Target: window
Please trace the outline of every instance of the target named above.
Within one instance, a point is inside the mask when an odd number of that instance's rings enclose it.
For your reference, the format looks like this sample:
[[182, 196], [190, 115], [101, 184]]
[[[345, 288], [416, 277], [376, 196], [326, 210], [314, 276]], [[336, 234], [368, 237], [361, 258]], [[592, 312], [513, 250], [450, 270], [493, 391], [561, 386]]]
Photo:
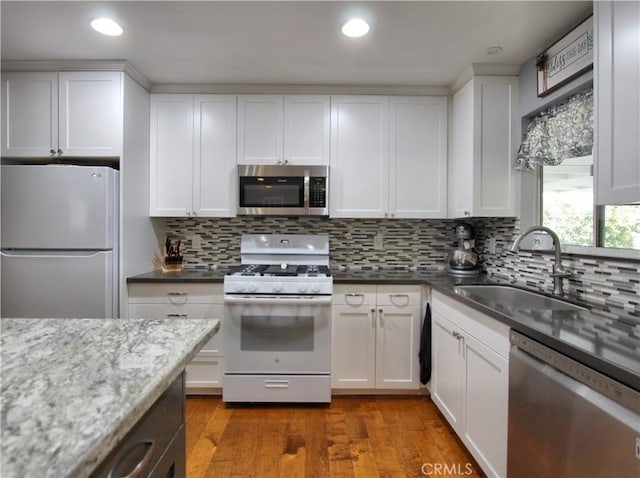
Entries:
[[640, 249], [640, 204], [635, 204], [631, 205], [609, 205], [600, 207], [598, 216], [600, 224], [597, 245], [603, 247], [609, 248]]
[[546, 165], [541, 167], [541, 224], [554, 230], [558, 235], [563, 246], [577, 246], [631, 249], [640, 249], [640, 205], [620, 205], [594, 206], [594, 196], [592, 171], [593, 159], [591, 155], [582, 157], [565, 159], [560, 165]]
[[531, 118], [525, 138], [519, 149], [515, 170], [535, 170], [539, 179], [539, 223], [555, 231], [558, 235], [563, 246], [596, 247], [614, 249], [626, 249], [618, 253], [625, 255], [632, 249], [640, 250], [640, 204], [595, 206], [593, 172], [593, 89], [590, 87], [564, 100], [550, 106]]
[[563, 245], [594, 246], [594, 206], [593, 179], [591, 174], [593, 161], [592, 156], [584, 156], [586, 157], [566, 159], [562, 164], [554, 166], [542, 166], [542, 186], [541, 197], [542, 225], [549, 227], [557, 233]]

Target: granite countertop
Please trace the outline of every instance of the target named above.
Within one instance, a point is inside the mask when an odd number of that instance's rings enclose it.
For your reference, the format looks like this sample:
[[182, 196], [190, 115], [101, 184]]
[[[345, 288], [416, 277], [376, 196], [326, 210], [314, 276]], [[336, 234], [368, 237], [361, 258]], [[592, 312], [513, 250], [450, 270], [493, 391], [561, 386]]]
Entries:
[[0, 319], [1, 341], [1, 467], [3, 476], [20, 477], [86, 477], [93, 471], [178, 376], [200, 349], [219, 329], [219, 320], [125, 319], [7, 319]]
[[[437, 269], [381, 268], [364, 267], [360, 269], [337, 267], [331, 269], [334, 284], [376, 284], [425, 285], [470, 307], [501, 321], [513, 329], [605, 374], [636, 390], [640, 390], [640, 319], [638, 315], [618, 307], [591, 304], [584, 310], [531, 310], [509, 307], [502, 304], [476, 302], [457, 292], [457, 286], [467, 284], [489, 284], [514, 285], [499, 278], [482, 275], [471, 277], [456, 277]], [[164, 273], [155, 271], [129, 278], [128, 283], [143, 282], [222, 282], [227, 269], [212, 270], [204, 269], [186, 270], [181, 273]], [[580, 297], [570, 295], [563, 298], [578, 303], [583, 302]]]

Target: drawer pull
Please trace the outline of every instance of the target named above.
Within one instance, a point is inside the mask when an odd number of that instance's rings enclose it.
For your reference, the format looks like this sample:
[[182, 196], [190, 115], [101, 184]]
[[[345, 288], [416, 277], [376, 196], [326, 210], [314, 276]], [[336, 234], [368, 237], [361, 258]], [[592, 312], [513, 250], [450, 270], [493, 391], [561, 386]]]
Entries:
[[[146, 469], [150, 464], [155, 446], [154, 440], [148, 439], [144, 439], [135, 443], [122, 453], [109, 473], [108, 478], [135, 478], [147, 476], [149, 470]], [[132, 461], [142, 452], [145, 454], [137, 461]]]
[[168, 313], [167, 316], [169, 318], [186, 318], [189, 316], [185, 313]]
[[348, 305], [355, 305], [353, 306], [361, 305], [364, 303], [365, 299], [365, 295], [362, 293], [346, 293], [345, 296], [345, 303]]
[[168, 294], [170, 296], [187, 296], [187, 292], [181, 292], [169, 291]]
[[[410, 302], [410, 298], [409, 294], [404, 293], [406, 294], [389, 294], [389, 296], [391, 303], [397, 306], [401, 307], [408, 306]], [[399, 299], [403, 299], [402, 301]]]
[[265, 380], [265, 388], [289, 388], [289, 381], [287, 380]]

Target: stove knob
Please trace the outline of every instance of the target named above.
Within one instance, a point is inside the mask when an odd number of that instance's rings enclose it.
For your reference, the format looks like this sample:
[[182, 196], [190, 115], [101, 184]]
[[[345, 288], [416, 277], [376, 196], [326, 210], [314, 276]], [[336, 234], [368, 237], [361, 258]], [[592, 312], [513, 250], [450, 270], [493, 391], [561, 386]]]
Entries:
[[242, 283], [238, 283], [234, 284], [234, 292], [239, 293], [241, 293], [245, 291], [245, 285]]
[[319, 293], [320, 291], [320, 284], [316, 283], [315, 283], [311, 285], [311, 291], [314, 293]]
[[273, 285], [273, 291], [276, 293], [281, 293], [283, 290], [283, 284], [279, 283], [277, 283]]
[[248, 285], [248, 292], [253, 293], [257, 292], [258, 288], [258, 285], [254, 283], [252, 283]]
[[306, 293], [308, 289], [306, 284], [302, 284], [298, 286], [298, 292], [301, 293]]

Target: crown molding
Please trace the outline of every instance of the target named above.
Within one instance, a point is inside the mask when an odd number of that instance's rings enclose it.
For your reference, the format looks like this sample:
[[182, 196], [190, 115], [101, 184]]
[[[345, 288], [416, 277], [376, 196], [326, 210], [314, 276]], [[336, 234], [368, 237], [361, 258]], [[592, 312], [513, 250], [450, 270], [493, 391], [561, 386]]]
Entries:
[[3, 60], [1, 63], [1, 68], [3, 72], [18, 71], [22, 72], [31, 71], [121, 71], [125, 73], [149, 92], [152, 85], [148, 80], [129, 63], [125, 60]]
[[169, 93], [174, 94], [179, 93], [202, 94], [313, 94], [394, 95], [439, 96], [449, 96], [451, 90], [447, 87], [376, 85], [326, 85], [304, 84], [210, 84], [206, 83], [200, 84], [182, 83], [178, 84], [152, 84], [150, 93]]
[[122, 71], [148, 91], [152, 93], [228, 94], [319, 94], [390, 95], [445, 96], [451, 96], [475, 75], [494, 76], [517, 76], [521, 65], [509, 64], [492, 64], [474, 63], [464, 70], [460, 76], [449, 86], [395, 85], [358, 85], [278, 84], [220, 83], [184, 83], [174, 84], [152, 83], [125, 60], [2, 60], [1, 65], [2, 71]]
[[450, 86], [451, 95], [455, 93], [474, 76], [478, 75], [483, 76], [518, 76], [521, 66], [522, 65], [510, 64], [495, 64], [473, 63], [462, 72], [454, 81]]

